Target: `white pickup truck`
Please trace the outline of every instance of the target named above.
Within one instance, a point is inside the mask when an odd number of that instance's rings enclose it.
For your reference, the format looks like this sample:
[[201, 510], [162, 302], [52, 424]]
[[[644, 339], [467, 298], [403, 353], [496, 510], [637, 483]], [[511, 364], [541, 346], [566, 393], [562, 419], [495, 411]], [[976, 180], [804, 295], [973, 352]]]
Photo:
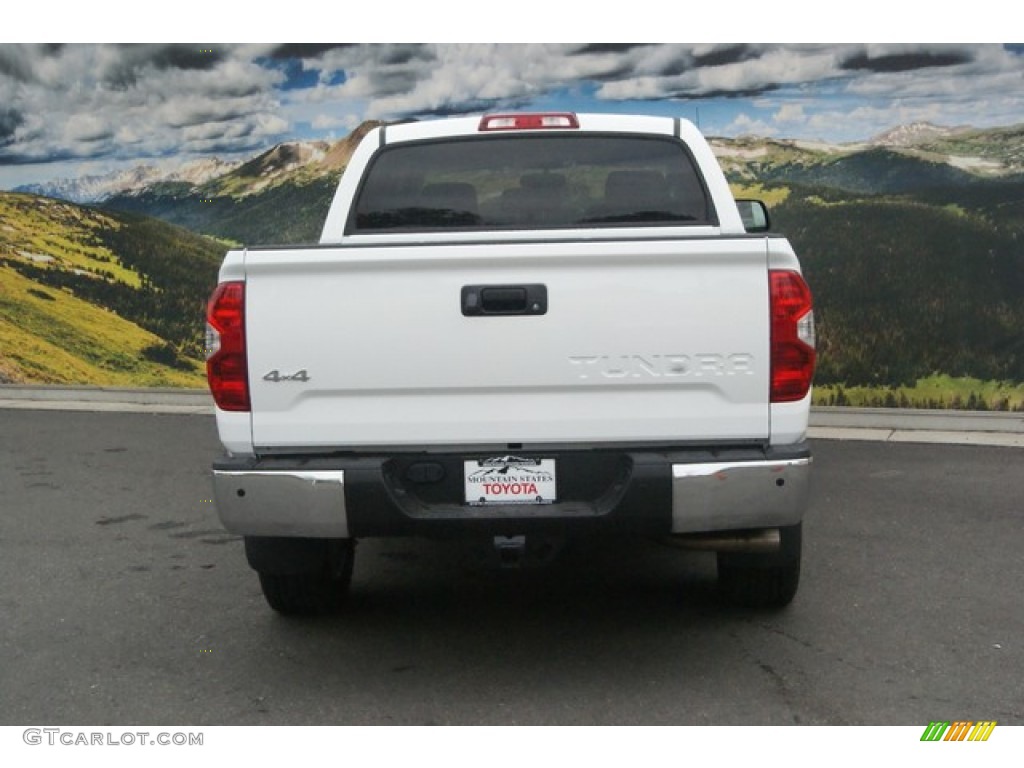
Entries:
[[289, 615], [339, 609], [350, 583], [356, 539], [395, 536], [454, 536], [485, 545], [502, 566], [531, 562], [572, 536], [646, 534], [717, 552], [719, 587], [727, 600], [753, 607], [785, 607], [797, 590], [811, 459], [806, 437], [815, 354], [812, 303], [796, 257], [786, 238], [768, 233], [767, 212], [757, 201], [735, 201], [710, 147], [692, 123], [668, 117], [549, 113], [492, 115], [389, 125], [372, 130], [357, 148], [339, 184], [318, 245], [240, 248], [227, 253], [207, 315], [208, 374], [225, 455], [212, 466], [217, 508], [224, 527], [244, 536], [246, 553], [271, 607]]

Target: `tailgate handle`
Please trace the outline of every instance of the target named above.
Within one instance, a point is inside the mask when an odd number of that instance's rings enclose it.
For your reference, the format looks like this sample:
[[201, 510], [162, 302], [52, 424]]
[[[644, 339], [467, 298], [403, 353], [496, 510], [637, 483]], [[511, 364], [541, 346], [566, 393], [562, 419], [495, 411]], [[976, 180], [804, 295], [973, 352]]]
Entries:
[[475, 285], [463, 286], [461, 293], [462, 315], [467, 316], [481, 316], [542, 315], [547, 313], [547, 287], [542, 284], [529, 284], [527, 285]]

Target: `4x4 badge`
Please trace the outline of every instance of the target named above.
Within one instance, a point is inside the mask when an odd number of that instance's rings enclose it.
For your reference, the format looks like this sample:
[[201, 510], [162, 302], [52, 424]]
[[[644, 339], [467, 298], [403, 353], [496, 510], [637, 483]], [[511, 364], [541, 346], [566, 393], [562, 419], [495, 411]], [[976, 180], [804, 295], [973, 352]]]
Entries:
[[308, 382], [310, 378], [306, 369], [300, 370], [292, 374], [283, 374], [276, 369], [269, 372], [262, 377], [264, 381], [273, 382], [275, 383], [289, 381]]

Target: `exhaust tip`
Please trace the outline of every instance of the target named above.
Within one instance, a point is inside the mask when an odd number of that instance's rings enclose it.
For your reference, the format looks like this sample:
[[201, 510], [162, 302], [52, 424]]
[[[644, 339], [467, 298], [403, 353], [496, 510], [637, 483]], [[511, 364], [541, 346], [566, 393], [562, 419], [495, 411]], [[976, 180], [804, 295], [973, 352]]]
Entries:
[[777, 553], [781, 546], [781, 535], [778, 528], [768, 529], [725, 532], [671, 534], [666, 541], [669, 545], [690, 550], [741, 553]]

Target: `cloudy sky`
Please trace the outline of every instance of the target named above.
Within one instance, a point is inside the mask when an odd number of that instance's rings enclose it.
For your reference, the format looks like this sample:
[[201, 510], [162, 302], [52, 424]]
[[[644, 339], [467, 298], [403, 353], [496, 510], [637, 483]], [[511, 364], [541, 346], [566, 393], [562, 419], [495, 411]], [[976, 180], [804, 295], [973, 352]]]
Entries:
[[697, 120], [706, 134], [730, 136], [752, 134], [846, 142], [867, 138], [896, 125], [914, 121], [983, 127], [1024, 122], [1024, 45], [986, 44], [510, 44], [361, 43], [357, 44], [63, 44], [0, 43], [0, 190], [32, 182], [97, 173], [136, 164], [169, 164], [202, 156], [252, 154], [286, 139], [339, 138], [364, 119], [438, 116], [511, 109], [556, 109], [673, 114]]

